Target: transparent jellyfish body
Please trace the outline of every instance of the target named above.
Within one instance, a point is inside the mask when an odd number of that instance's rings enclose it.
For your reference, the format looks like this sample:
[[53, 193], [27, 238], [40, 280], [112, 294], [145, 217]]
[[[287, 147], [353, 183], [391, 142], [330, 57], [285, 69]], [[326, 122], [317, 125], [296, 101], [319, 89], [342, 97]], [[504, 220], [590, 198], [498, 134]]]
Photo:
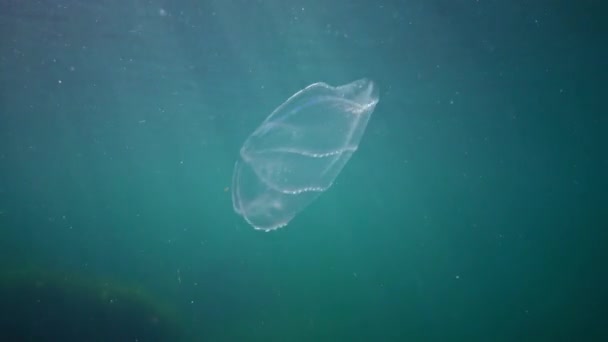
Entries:
[[330, 187], [352, 155], [357, 149], [372, 113], [379, 100], [377, 87], [371, 80], [361, 79], [336, 88], [324, 83], [315, 83], [297, 92], [270, 114], [254, 132], [247, 138], [240, 150], [239, 157], [234, 166], [232, 186], [232, 198], [234, 209], [241, 216], [256, 230], [271, 231], [285, 226], [299, 213]]

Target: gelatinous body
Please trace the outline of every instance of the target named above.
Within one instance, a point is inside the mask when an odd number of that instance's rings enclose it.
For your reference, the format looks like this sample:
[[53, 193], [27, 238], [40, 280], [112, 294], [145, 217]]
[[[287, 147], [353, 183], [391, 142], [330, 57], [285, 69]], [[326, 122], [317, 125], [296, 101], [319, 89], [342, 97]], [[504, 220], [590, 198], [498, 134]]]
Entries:
[[255, 131], [248, 137], [240, 150], [240, 155], [234, 167], [232, 187], [232, 198], [235, 211], [256, 229], [270, 231], [287, 225], [296, 215], [330, 187], [351, 156], [357, 149], [371, 115], [378, 101], [378, 92], [375, 84], [365, 78], [345, 85], [333, 87], [323, 83], [315, 83], [296, 93], [269, 115]]

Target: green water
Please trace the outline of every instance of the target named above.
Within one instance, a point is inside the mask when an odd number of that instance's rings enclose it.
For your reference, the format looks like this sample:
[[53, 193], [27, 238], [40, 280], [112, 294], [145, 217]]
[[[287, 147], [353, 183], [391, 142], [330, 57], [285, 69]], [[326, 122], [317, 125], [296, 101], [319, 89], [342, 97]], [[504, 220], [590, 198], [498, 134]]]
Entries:
[[[608, 180], [608, 123], [605, 99], [606, 27], [598, 1], [476, 1], [454, 0], [368, 1], [184, 1], [47, 1], [4, 1], [0, 5], [0, 265], [5, 271], [35, 267], [134, 284], [178, 311], [187, 341], [603, 341], [607, 336], [607, 307]], [[358, 149], [331, 188], [286, 227], [272, 233], [256, 232], [233, 212], [230, 193], [232, 169], [242, 143], [270, 112], [295, 92], [312, 83], [344, 84], [363, 77], [375, 80], [381, 97]]]

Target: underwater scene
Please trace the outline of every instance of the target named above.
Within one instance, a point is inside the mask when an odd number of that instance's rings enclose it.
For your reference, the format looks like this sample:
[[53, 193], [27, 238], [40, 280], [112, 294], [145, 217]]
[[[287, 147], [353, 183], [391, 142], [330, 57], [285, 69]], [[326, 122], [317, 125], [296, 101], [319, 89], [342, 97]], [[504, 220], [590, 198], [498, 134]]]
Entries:
[[0, 341], [496, 341], [608, 341], [608, 289], [608, 111], [606, 96], [608, 26], [599, 1], [447, 0], [100, 0], [1, 0], [0, 5]]

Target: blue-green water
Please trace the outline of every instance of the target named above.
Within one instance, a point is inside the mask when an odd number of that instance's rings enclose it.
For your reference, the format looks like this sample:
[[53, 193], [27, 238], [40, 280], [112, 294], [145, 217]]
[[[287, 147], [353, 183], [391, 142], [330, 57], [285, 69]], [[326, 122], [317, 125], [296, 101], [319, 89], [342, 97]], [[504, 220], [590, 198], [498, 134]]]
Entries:
[[[0, 255], [2, 273], [36, 269], [138, 288], [175, 313], [186, 341], [605, 341], [607, 309], [608, 207], [608, 123], [605, 96], [607, 28], [597, 1], [479, 1], [451, 0], [371, 1], [156, 1], [1, 1], [0, 9]], [[233, 212], [230, 193], [232, 169], [243, 140], [286, 98], [310, 83], [344, 84], [363, 77], [376, 81], [381, 98], [357, 151], [331, 188], [286, 227], [271, 233], [256, 232]], [[12, 314], [3, 312], [0, 321], [11, 326]]]

